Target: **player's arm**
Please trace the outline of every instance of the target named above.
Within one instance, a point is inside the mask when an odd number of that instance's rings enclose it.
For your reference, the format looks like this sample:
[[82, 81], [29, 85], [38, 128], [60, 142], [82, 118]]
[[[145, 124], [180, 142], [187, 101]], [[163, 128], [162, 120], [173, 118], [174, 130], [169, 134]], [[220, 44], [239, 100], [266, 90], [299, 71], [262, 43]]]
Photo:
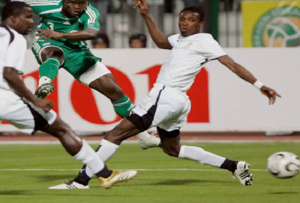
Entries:
[[2, 73], [3, 77], [7, 82], [10, 87], [15, 90], [15, 92], [19, 95], [32, 103], [36, 106], [41, 108], [46, 112], [50, 110], [53, 106], [52, 102], [48, 100], [42, 100], [34, 96], [32, 92], [26, 87], [24, 82], [22, 78], [20, 76], [20, 70], [23, 63], [26, 50], [26, 42], [25, 38], [16, 36], [15, 37], [11, 43], [7, 46], [3, 63], [3, 71]]
[[11, 67], [4, 67], [3, 73], [3, 77], [7, 82], [11, 88], [12, 88], [22, 97], [26, 99], [32, 103], [36, 106], [41, 108], [45, 111], [47, 112], [48, 111], [53, 107], [53, 103], [52, 102], [48, 100], [44, 100], [40, 99], [33, 95], [31, 91], [26, 87], [24, 82], [20, 76], [18, 71], [15, 68]]
[[64, 38], [70, 40], [76, 40], [80, 41], [96, 39], [99, 31], [94, 29], [84, 29], [86, 30], [77, 31], [79, 32], [65, 33], [58, 32], [51, 30], [37, 30], [37, 35], [42, 39], [57, 39]]
[[169, 42], [167, 38], [156, 25], [153, 20], [149, 13], [148, 6], [145, 0], [136, 0], [135, 2], [136, 7], [138, 7], [141, 15], [144, 19], [145, 21], [151, 36], [151, 37], [155, 43], [159, 48], [166, 49], [172, 49], [172, 47]]
[[244, 80], [252, 84], [259, 89], [262, 93], [263, 94], [269, 98], [269, 104], [274, 104], [276, 100], [276, 97], [282, 97], [274, 90], [266, 86], [262, 83], [256, 79], [254, 75], [241, 65], [235, 62], [232, 58], [227, 55], [225, 55], [218, 58], [218, 61], [224, 65], [238, 76]]

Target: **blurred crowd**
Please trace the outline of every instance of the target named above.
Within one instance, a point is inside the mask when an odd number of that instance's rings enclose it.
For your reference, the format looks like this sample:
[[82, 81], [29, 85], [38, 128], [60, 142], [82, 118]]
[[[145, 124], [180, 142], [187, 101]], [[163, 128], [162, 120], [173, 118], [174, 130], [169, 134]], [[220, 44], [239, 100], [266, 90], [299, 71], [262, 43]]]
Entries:
[[[99, 10], [100, 14], [99, 20], [101, 28], [98, 39], [88, 42], [88, 45], [92, 48], [145, 48], [153, 46], [153, 44], [147, 43], [147, 35], [145, 27], [137, 20], [139, 16], [132, 7], [133, 7], [134, 0], [89, 0], [90, 3]], [[171, 14], [177, 12], [185, 6], [197, 6], [202, 5], [209, 0], [148, 0], [149, 5], [154, 9], [150, 10], [157, 16], [158, 25], [161, 29], [164, 26], [163, 17], [158, 17], [164, 14]], [[114, 15], [122, 15], [121, 18], [124, 19], [124, 14], [129, 18], [129, 22], [124, 23], [122, 22], [108, 22], [107, 16], [111, 14]], [[220, 9], [232, 10], [234, 2], [240, 2], [237, 0], [219, 0], [220, 4]], [[33, 31], [31, 35], [27, 36], [29, 48], [35, 36]], [[0, 7], [5, 3], [11, 0], [0, 0]], [[120, 43], [114, 43], [117, 37], [122, 38]], [[34, 18], [36, 23], [34, 27], [36, 27], [39, 19], [36, 15]], [[112, 28], [108, 29], [113, 25], [110, 24], [114, 24], [117, 28]], [[174, 34], [169, 31], [169, 32], [165, 30], [167, 34]], [[132, 30], [133, 25], [138, 25], [133, 28]], [[128, 43], [125, 42], [128, 40]]]

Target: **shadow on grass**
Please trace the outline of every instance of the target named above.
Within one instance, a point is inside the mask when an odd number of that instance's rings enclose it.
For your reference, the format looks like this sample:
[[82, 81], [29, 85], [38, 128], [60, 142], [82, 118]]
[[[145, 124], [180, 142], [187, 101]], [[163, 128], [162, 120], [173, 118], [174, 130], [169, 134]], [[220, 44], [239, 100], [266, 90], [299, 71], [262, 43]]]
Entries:
[[284, 192], [279, 192], [281, 191], [277, 192], [270, 192], [267, 194], [278, 195], [288, 195], [288, 194], [292, 195], [299, 194], [299, 192], [288, 192], [290, 191]]
[[7, 196], [14, 195], [25, 195], [29, 194], [28, 191], [24, 190], [6, 190], [4, 191], [0, 191], [0, 196], [3, 195], [9, 195]]

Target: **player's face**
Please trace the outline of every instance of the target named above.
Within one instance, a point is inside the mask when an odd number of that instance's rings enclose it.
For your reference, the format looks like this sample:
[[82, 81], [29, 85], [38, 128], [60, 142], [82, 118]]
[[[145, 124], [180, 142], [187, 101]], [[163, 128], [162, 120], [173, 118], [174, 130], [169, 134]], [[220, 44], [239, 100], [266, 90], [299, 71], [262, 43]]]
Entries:
[[76, 17], [74, 16], [79, 16], [86, 7], [87, 5], [87, 0], [64, 0], [63, 3], [63, 7], [62, 11], [64, 15], [69, 16]]
[[18, 32], [23, 35], [25, 35], [29, 34], [33, 25], [33, 13], [31, 8], [29, 7], [25, 7], [24, 9], [23, 7], [23, 12], [19, 15], [14, 17], [14, 26], [13, 28]]
[[200, 32], [201, 27], [203, 24], [204, 23], [200, 21], [200, 17], [198, 13], [190, 11], [184, 11], [180, 14], [179, 19], [179, 28], [182, 36], [186, 37], [187, 36], [195, 34]]

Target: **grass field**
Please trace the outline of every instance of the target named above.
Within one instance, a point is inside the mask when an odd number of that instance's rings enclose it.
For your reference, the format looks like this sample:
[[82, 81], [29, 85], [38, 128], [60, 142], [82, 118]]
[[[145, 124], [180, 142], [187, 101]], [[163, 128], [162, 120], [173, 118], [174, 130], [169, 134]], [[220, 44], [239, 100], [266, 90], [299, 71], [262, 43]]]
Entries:
[[81, 164], [68, 155], [60, 145], [0, 145], [1, 162], [0, 167], [0, 202], [28, 203], [47, 202], [51, 203], [102, 202], [108, 203], [115, 202], [139, 202], [146, 203], [151, 202], [176, 203], [195, 202], [230, 203], [241, 202], [245, 203], [252, 202], [258, 203], [263, 202], [283, 202], [287, 203], [300, 202], [300, 175], [290, 179], [277, 179], [271, 176], [266, 170], [266, 161], [268, 156], [277, 151], [290, 151], [300, 155], [300, 143], [294, 142], [278, 142], [274, 143], [245, 143], [227, 144], [218, 143], [192, 144], [202, 147], [207, 150], [236, 160], [245, 160], [251, 163], [254, 176], [254, 184], [249, 187], [242, 186], [232, 178], [230, 173], [226, 171], [196, 163], [196, 162], [169, 157], [163, 153], [159, 148], [143, 151], [135, 144], [123, 144], [117, 153], [108, 163], [109, 168], [124, 169], [135, 169], [140, 170], [136, 178], [128, 182], [117, 185], [109, 190], [104, 189], [99, 186], [97, 180], [93, 179], [90, 184], [91, 190], [67, 190], [63, 191], [47, 190], [49, 186], [55, 185], [74, 178]]

